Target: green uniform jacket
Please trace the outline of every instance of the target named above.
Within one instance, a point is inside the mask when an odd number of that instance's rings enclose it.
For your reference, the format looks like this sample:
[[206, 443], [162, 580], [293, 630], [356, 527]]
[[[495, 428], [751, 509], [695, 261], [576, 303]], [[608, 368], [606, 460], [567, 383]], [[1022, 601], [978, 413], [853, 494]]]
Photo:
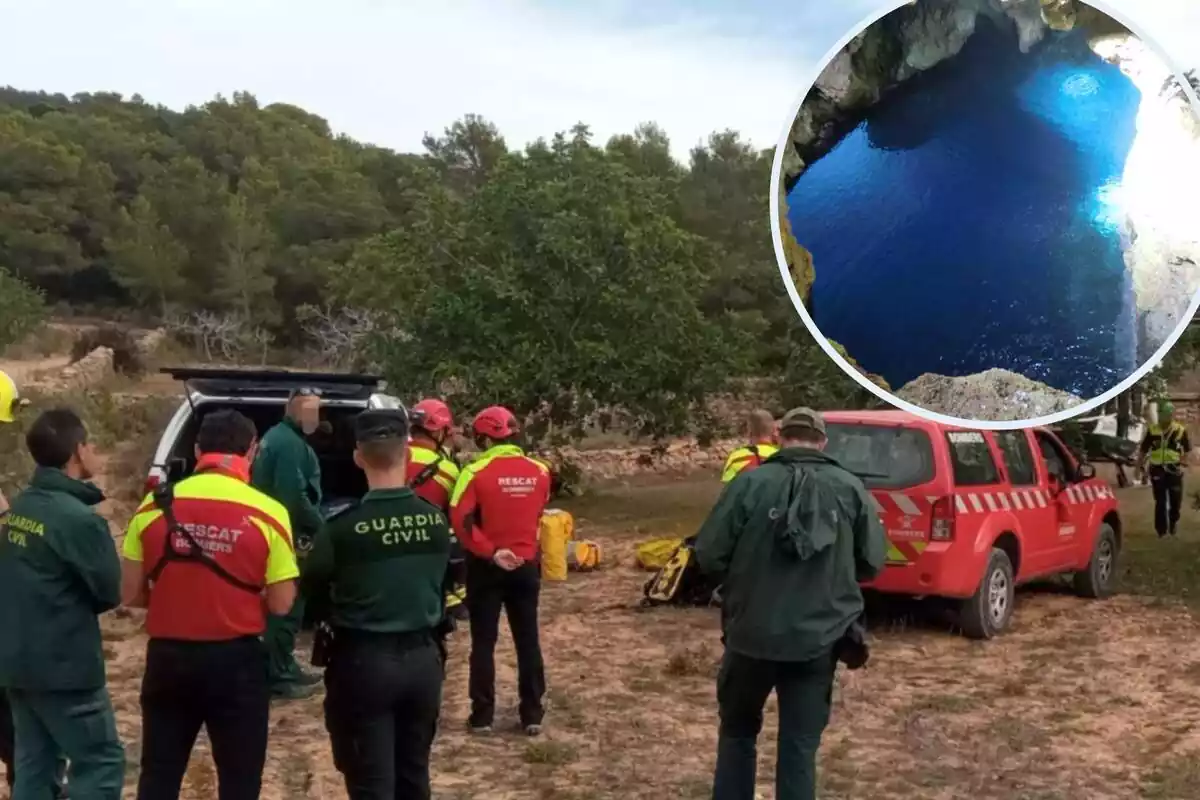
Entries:
[[37, 468], [29, 488], [13, 501], [11, 511], [0, 528], [0, 687], [39, 691], [71, 691], [103, 688], [106, 680], [98, 615], [119, 606], [121, 595], [121, 568], [116, 548], [106, 521], [91, 508], [105, 498], [96, 485], [74, 480], [58, 470]]
[[888, 542], [869, 495], [860, 480], [823, 453], [808, 448], [788, 448], [767, 459], [756, 469], [742, 474], [728, 484], [699, 532], [694, 545], [698, 566], [705, 573], [722, 579], [722, 614], [726, 648], [738, 654], [766, 660], [797, 662], [815, 659], [832, 646], [864, 611], [859, 581], [873, 579], [884, 567]]
[[443, 583], [449, 561], [452, 538], [445, 513], [419, 497], [408, 487], [393, 489], [369, 491], [360, 503], [329, 519], [318, 537], [301, 573], [301, 591], [332, 626], [366, 631], [396, 633], [434, 629], [442, 620], [444, 613]]
[[322, 499], [320, 466], [318, 458], [295, 421], [288, 417], [268, 430], [263, 437], [252, 466], [251, 484], [282, 504], [289, 513], [297, 546], [311, 539], [321, 527], [322, 519], [319, 508]]

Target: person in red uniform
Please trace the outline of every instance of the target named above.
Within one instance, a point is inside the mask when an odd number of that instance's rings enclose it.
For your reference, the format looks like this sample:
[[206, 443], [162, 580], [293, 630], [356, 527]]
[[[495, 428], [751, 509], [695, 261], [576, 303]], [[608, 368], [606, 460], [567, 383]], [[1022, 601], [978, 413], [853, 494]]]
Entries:
[[[407, 482], [417, 495], [449, 515], [450, 498], [460, 474], [459, 467], [447, 450], [453, 434], [454, 419], [450, 409], [442, 400], [425, 399], [411, 407], [412, 425], [407, 472]], [[446, 609], [451, 619], [463, 619], [465, 610], [465, 564], [462, 546], [455, 538], [452, 542], [451, 555], [444, 586]]]
[[515, 416], [504, 407], [494, 406], [483, 410], [473, 419], [472, 430], [480, 455], [463, 469], [450, 500], [451, 524], [466, 552], [467, 606], [470, 620], [471, 648], [469, 661], [470, 729], [477, 734], [490, 732], [494, 722], [495, 698], [494, 654], [502, 608], [506, 613], [517, 653], [520, 725], [528, 736], [541, 733], [544, 711], [545, 676], [538, 626], [540, 571], [538, 560], [540, 519], [550, 496], [551, 476], [548, 466], [527, 456], [516, 442], [519, 430]]
[[259, 797], [267, 748], [270, 696], [264, 635], [268, 613], [286, 615], [295, 600], [298, 571], [288, 511], [278, 502], [249, 485], [250, 466], [257, 443], [255, 424], [237, 411], [223, 410], [204, 415], [197, 436], [195, 474], [159, 489], [146, 498], [131, 521], [124, 542], [123, 599], [127, 606], [147, 608], [146, 627], [149, 638], [141, 695], [143, 746], [137, 796], [141, 800], [177, 797], [199, 729], [206, 728], [217, 772], [219, 800], [251, 800]]

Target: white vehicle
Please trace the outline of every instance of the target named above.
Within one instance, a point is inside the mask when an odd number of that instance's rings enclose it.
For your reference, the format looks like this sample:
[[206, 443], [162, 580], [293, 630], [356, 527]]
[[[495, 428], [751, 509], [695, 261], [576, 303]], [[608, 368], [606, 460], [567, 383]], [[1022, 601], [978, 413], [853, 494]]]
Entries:
[[354, 440], [353, 421], [357, 414], [368, 409], [384, 409], [402, 407], [400, 399], [385, 393], [386, 385], [380, 377], [370, 375], [259, 370], [196, 368], [170, 368], [161, 370], [183, 383], [185, 397], [161, 436], [145, 484], [147, 493], [165, 480], [176, 481], [190, 474], [195, 464], [195, 438], [202, 416], [217, 410], [234, 409], [249, 417], [257, 426], [260, 436], [283, 418], [288, 395], [293, 389], [306, 387], [318, 390], [322, 398], [322, 427], [308, 439], [321, 464], [323, 497], [322, 512], [326, 516], [361, 498], [367, 489], [364, 475], [353, 463]]

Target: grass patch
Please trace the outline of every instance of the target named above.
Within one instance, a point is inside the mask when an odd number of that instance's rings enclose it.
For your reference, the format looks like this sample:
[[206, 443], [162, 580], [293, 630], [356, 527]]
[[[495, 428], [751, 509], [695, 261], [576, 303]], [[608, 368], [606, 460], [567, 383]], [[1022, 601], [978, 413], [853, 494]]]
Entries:
[[714, 677], [718, 671], [717, 663], [707, 647], [676, 650], [670, 654], [664, 671], [669, 677]]
[[572, 763], [578, 759], [578, 752], [575, 747], [566, 742], [546, 741], [529, 742], [526, 747], [522, 759], [529, 764], [534, 764], [554, 766], [560, 766]]
[[1192, 752], [1174, 756], [1159, 762], [1142, 780], [1142, 797], [1146, 800], [1184, 800], [1195, 797], [1200, 783], [1200, 753]]
[[1150, 490], [1145, 487], [1117, 491], [1124, 528], [1123, 543], [1118, 574], [1118, 587], [1123, 592], [1164, 600], [1184, 602], [1191, 610], [1200, 610], [1200, 513], [1193, 507], [1194, 499], [1191, 491], [1186, 491], [1177, 538], [1160, 540], [1155, 533], [1153, 523], [1153, 499]]
[[980, 702], [967, 695], [948, 695], [933, 695], [919, 698], [915, 700], [908, 710], [908, 714], [917, 713], [934, 713], [949, 714], [964, 713], [976, 707]]

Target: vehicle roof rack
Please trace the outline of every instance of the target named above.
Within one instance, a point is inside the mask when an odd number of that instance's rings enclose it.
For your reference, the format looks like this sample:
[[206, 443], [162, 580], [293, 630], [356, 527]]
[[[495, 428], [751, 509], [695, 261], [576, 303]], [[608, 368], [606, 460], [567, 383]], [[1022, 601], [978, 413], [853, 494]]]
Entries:
[[167, 367], [159, 371], [185, 384], [188, 391], [210, 396], [238, 395], [275, 396], [286, 397], [294, 388], [307, 387], [320, 389], [322, 396], [341, 398], [365, 398], [378, 391], [382, 391], [385, 385], [381, 376], [352, 373], [338, 373], [239, 368]]

